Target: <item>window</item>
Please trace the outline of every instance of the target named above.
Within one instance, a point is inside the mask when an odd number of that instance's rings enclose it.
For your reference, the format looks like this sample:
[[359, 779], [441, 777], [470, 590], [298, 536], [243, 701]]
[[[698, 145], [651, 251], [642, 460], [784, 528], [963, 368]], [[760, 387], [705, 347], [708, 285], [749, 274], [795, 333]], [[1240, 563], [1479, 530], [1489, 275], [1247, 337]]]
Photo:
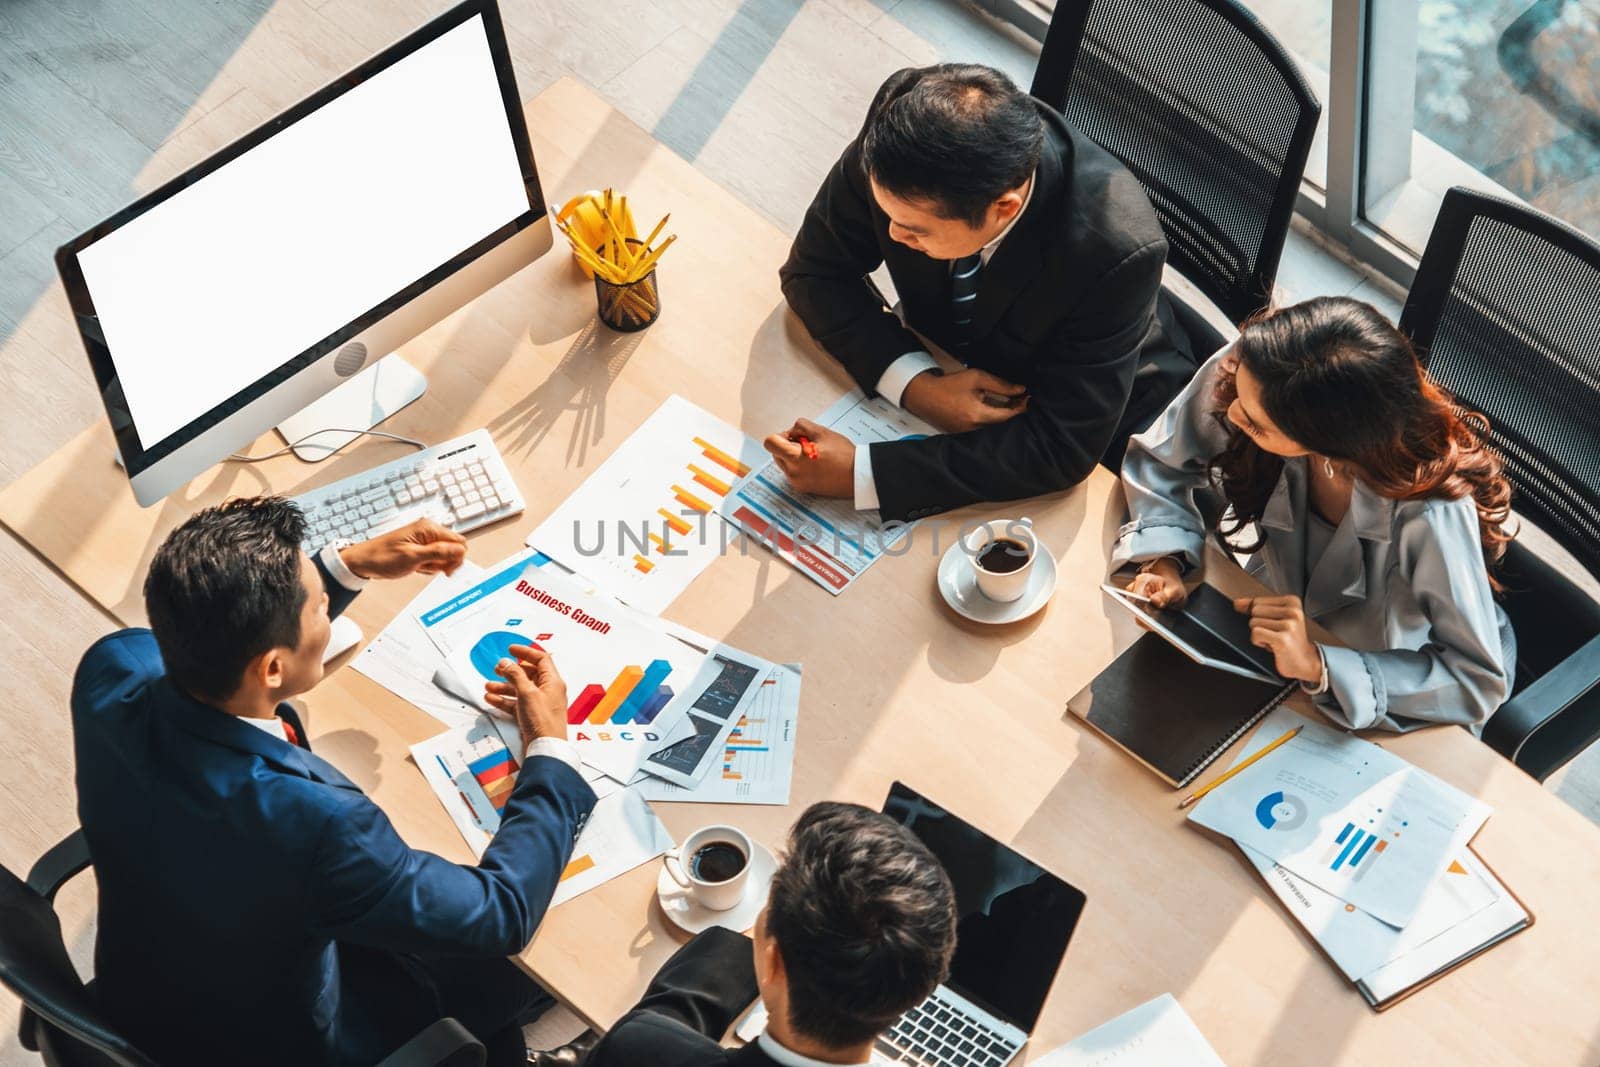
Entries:
[[[1364, 262], [1408, 285], [1446, 189], [1461, 184], [1528, 203], [1592, 234], [1600, 234], [1600, 0], [1239, 0], [1295, 57], [1324, 107], [1298, 207], [1300, 213]], [[1041, 40], [1056, 0], [974, 0]]]

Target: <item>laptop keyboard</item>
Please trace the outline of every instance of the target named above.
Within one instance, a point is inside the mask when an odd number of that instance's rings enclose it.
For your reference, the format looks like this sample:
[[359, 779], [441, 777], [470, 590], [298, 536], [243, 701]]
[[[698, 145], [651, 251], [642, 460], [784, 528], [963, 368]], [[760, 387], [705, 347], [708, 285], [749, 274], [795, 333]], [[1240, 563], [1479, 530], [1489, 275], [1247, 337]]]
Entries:
[[1002, 1067], [1016, 1052], [1020, 1046], [940, 998], [937, 989], [926, 1001], [906, 1012], [891, 1029], [877, 1039], [877, 1051], [892, 1062], [940, 1065], [944, 1067]]

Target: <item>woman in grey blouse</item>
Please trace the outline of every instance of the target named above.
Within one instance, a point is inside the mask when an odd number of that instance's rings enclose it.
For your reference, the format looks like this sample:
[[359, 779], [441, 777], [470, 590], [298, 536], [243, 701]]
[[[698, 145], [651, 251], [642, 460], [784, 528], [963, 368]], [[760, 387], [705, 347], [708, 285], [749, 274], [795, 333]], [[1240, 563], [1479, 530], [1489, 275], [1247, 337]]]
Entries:
[[[1303, 682], [1324, 712], [1354, 728], [1408, 729], [1440, 721], [1478, 728], [1509, 695], [1515, 660], [1514, 634], [1494, 595], [1492, 568], [1505, 549], [1510, 490], [1479, 416], [1460, 417], [1447, 395], [1427, 378], [1406, 338], [1369, 304], [1325, 296], [1270, 313], [1246, 324], [1237, 343], [1210, 360], [1150, 429], [1132, 438], [1121, 473], [1131, 513], [1115, 552], [1115, 562], [1142, 564], [1130, 588], [1164, 607], [1183, 603], [1185, 571], [1203, 564], [1207, 533], [1218, 529], [1238, 551], [1249, 553], [1247, 568], [1277, 594], [1236, 601], [1235, 608], [1251, 615], [1253, 642], [1273, 652], [1280, 674]], [[1307, 634], [1306, 619], [1318, 621], [1348, 647], [1314, 644]]]

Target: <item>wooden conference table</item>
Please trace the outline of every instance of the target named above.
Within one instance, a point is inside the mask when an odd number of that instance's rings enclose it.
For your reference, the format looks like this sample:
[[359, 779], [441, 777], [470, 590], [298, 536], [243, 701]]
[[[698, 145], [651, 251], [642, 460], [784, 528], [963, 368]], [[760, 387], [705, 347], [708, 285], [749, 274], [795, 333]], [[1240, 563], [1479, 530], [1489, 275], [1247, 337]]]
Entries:
[[[1381, 1016], [1373, 1014], [1280, 908], [1234, 851], [1184, 824], [1171, 789], [1064, 715], [1063, 702], [1134, 636], [1112, 618], [1097, 589], [1123, 505], [1115, 479], [1101, 469], [1074, 491], [1017, 507], [969, 509], [956, 520], [1028, 513], [1062, 565], [1054, 601], [1033, 620], [993, 630], [961, 621], [938, 597], [931, 537], [921, 530], [906, 555], [884, 559], [837, 599], [761, 549], [717, 560], [665, 614], [762, 656], [806, 665], [791, 807], [656, 806], [676, 839], [708, 821], [733, 821], [773, 847], [805, 804], [830, 797], [878, 806], [895, 778], [927, 793], [1082, 887], [1089, 902], [1031, 1046], [1032, 1057], [1163, 991], [1175, 994], [1228, 1064], [1586, 1064], [1599, 1061], [1600, 832], [1462, 730], [1442, 728], [1387, 741], [1396, 752], [1495, 805], [1477, 848], [1539, 917], [1533, 929]], [[670, 210], [680, 239], [662, 268], [663, 317], [646, 333], [625, 336], [596, 328], [594, 294], [561, 247], [403, 349], [429, 375], [429, 393], [385, 426], [433, 442], [489, 426], [530, 504], [523, 517], [470, 535], [472, 559], [498, 561], [669, 395], [678, 392], [757, 437], [826, 408], [850, 383], [786, 313], [775, 276], [789, 239], [575, 82], [563, 79], [527, 104], [533, 147], [550, 200], [606, 184], [628, 191], [640, 219]], [[301, 491], [396, 457], [395, 445], [369, 441], [317, 467], [287, 457], [252, 466], [219, 465], [155, 508], [140, 510], [115, 465], [108, 428], [97, 424], [0, 495], [0, 519], [121, 620], [141, 623], [140, 580], [164, 534], [195, 510], [233, 495]], [[652, 863], [553, 910], [521, 961], [579, 1015], [603, 1028], [625, 1012], [681, 938], [654, 904]], [[411, 844], [468, 863], [472, 856], [408, 757], [408, 745], [441, 729], [435, 721], [350, 669], [339, 669], [303, 700], [317, 749], [375, 797]], [[421, 578], [372, 585], [351, 610], [370, 638], [421, 588]], [[1210, 580], [1227, 587], [1243, 575], [1218, 564]]]

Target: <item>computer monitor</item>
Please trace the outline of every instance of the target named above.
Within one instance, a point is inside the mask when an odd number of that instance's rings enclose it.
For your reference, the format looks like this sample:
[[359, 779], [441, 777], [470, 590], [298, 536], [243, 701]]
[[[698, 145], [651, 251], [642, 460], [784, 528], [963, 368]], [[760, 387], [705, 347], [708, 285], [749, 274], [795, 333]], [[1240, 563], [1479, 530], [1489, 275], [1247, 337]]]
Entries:
[[236, 142], [61, 247], [55, 258], [135, 495], [147, 507], [277, 424], [284, 437], [306, 459], [323, 458], [355, 436], [323, 429], [364, 430], [422, 393], [421, 373], [387, 353], [549, 250], [552, 235], [495, 0], [467, 0]]

